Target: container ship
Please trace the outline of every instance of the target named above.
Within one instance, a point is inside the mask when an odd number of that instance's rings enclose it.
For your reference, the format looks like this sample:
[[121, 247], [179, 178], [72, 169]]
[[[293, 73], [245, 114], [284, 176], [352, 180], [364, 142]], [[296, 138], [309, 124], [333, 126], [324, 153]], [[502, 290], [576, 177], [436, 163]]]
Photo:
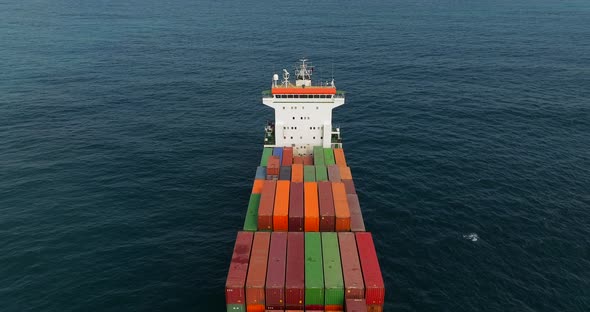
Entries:
[[327, 311], [374, 312], [383, 311], [385, 290], [381, 271], [371, 233], [366, 231], [351, 171], [346, 161], [339, 128], [332, 126], [332, 109], [345, 104], [345, 93], [337, 90], [333, 80], [312, 85], [313, 66], [303, 58], [295, 69], [294, 84], [290, 79], [290, 73], [284, 69], [281, 82], [278, 74], [273, 74], [271, 89], [262, 93], [262, 102], [275, 110], [275, 121], [266, 125], [261, 161], [255, 172], [252, 190], [245, 214], [243, 229], [238, 231], [225, 286], [226, 308], [228, 312], [303, 311]]

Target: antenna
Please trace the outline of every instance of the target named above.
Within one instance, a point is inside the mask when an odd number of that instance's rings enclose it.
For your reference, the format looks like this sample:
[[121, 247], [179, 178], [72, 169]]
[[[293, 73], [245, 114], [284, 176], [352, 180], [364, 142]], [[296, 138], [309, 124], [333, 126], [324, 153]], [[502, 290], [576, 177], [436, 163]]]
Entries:
[[285, 85], [285, 87], [288, 87], [290, 74], [289, 73], [286, 69], [283, 69], [283, 83], [281, 83]]

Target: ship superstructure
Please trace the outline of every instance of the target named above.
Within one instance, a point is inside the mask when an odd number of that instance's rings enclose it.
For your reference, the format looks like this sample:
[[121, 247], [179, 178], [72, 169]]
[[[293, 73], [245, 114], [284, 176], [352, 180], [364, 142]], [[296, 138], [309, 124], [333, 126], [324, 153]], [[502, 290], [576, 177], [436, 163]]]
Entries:
[[314, 67], [308, 63], [306, 59], [301, 59], [298, 67], [295, 71], [295, 83], [290, 81], [290, 73], [283, 68], [282, 81], [279, 82], [279, 75], [274, 73], [271, 90], [263, 92], [263, 104], [272, 107], [275, 111], [275, 124], [269, 123], [266, 129], [265, 147], [293, 147], [295, 156], [306, 156], [312, 154], [313, 146], [321, 146], [325, 148], [336, 147], [341, 147], [340, 129], [332, 126], [332, 110], [345, 103], [344, 92], [337, 91], [334, 80], [313, 85], [311, 78], [313, 74]]

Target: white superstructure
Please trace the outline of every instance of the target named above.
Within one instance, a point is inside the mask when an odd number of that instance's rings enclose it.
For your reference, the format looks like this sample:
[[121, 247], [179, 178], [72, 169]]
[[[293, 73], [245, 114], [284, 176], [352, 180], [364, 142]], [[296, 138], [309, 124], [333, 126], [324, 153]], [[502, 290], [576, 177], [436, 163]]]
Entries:
[[264, 93], [262, 103], [275, 109], [275, 125], [269, 124], [266, 129], [265, 147], [293, 147], [294, 155], [304, 156], [312, 154], [313, 146], [323, 146], [324, 148], [341, 147], [339, 129], [332, 127], [332, 109], [345, 103], [344, 93], [337, 91], [333, 80], [324, 84], [313, 86], [311, 82], [311, 77], [313, 73], [313, 67], [308, 64], [306, 59], [302, 59], [295, 73], [296, 77], [295, 84], [289, 81], [290, 74], [283, 68], [283, 80], [279, 83], [277, 74], [273, 74], [272, 89]]

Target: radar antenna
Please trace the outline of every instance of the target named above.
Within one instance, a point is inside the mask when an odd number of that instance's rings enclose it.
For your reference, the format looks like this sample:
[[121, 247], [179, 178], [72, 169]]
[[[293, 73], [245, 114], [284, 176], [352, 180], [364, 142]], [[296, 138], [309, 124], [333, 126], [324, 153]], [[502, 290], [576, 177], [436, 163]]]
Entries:
[[282, 85], [283, 83], [285, 87], [288, 87], [290, 74], [289, 73], [286, 69], [283, 69], [283, 80]]

